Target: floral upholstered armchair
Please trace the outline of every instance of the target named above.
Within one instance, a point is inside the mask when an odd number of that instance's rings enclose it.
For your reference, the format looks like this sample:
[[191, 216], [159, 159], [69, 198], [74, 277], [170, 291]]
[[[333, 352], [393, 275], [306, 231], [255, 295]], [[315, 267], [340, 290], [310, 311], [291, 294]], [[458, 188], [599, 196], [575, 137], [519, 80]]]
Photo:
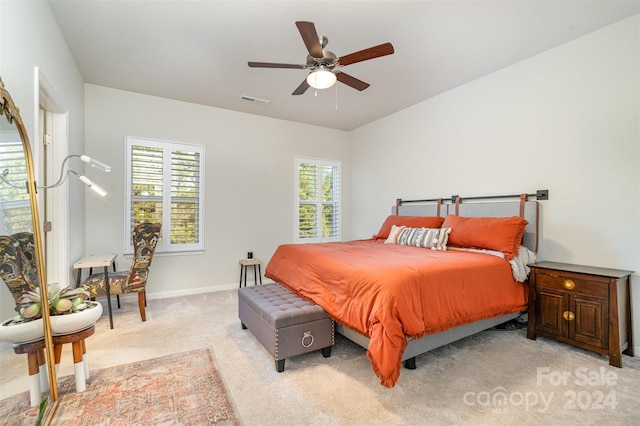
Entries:
[[0, 236], [0, 276], [9, 289], [18, 307], [24, 291], [34, 291], [38, 286], [38, 280], [35, 265], [32, 261], [34, 253], [33, 235], [29, 233], [20, 233], [12, 236], [6, 235]]
[[[134, 249], [134, 255], [132, 265], [128, 271], [118, 271], [109, 273], [109, 294], [117, 296], [121, 294], [138, 293], [138, 303], [142, 321], [146, 321], [146, 315], [145, 311], [146, 303], [146, 285], [150, 266], [157, 243], [160, 237], [161, 224], [143, 223], [135, 227], [132, 234]], [[82, 284], [85, 289], [90, 292], [92, 298], [106, 296], [106, 285], [103, 273], [96, 273], [89, 276]]]
[[36, 252], [33, 233], [29, 232], [20, 232], [12, 235], [18, 242], [21, 251], [23, 263], [23, 273], [32, 284], [37, 288], [39, 284], [36, 263], [35, 252]]

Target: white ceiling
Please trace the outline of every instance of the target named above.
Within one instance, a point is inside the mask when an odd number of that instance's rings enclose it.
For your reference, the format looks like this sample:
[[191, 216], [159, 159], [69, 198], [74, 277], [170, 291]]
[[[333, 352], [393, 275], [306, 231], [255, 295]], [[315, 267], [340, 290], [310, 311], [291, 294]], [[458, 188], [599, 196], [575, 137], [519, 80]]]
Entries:
[[[640, 12], [640, 1], [531, 1], [513, 0], [491, 1], [235, 1], [97, 0], [48, 0], [86, 83], [337, 129], [351, 130], [590, 32]], [[329, 37], [327, 49], [340, 56], [390, 41], [395, 49], [395, 54], [343, 67], [343, 71], [372, 85], [362, 93], [340, 83], [332, 88], [316, 92], [311, 88], [302, 96], [291, 96], [292, 91], [306, 78], [307, 70], [248, 68], [247, 61], [305, 64], [307, 51], [295, 24], [299, 20], [314, 22], [319, 35]], [[268, 107], [242, 101], [241, 95], [270, 100]]]

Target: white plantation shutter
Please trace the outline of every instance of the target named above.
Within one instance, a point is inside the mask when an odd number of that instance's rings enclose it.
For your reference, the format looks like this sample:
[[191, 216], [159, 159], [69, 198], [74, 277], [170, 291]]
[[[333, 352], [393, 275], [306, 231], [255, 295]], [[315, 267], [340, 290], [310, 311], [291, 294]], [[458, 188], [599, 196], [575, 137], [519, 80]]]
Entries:
[[199, 230], [200, 220], [200, 153], [180, 150], [174, 150], [171, 155], [171, 244], [199, 244], [200, 236]]
[[339, 241], [341, 236], [340, 203], [340, 163], [335, 161], [300, 158], [296, 158], [297, 219], [297, 225], [296, 240], [306, 242]]
[[298, 165], [299, 186], [299, 208], [298, 213], [299, 217], [298, 226], [298, 238], [313, 238], [317, 237], [317, 232], [318, 226], [317, 221], [318, 217], [317, 194], [317, 166], [314, 164], [303, 163]]
[[132, 220], [130, 223], [132, 228], [138, 224], [144, 222], [162, 223], [163, 213], [163, 150], [160, 148], [156, 148], [138, 145], [132, 145], [130, 149], [132, 161], [131, 162], [131, 206], [130, 213]]
[[322, 216], [323, 230], [322, 237], [333, 238], [339, 238], [341, 234], [340, 219], [340, 169], [338, 165], [323, 165], [321, 178], [322, 186]]
[[26, 164], [22, 142], [17, 132], [2, 132], [0, 147], [0, 172], [9, 184], [0, 181], [0, 230], [2, 234], [10, 235], [19, 232], [32, 231], [32, 222], [29, 195], [26, 186], [27, 177]]
[[133, 250], [130, 234], [134, 226], [145, 221], [162, 224], [161, 238], [156, 249], [159, 252], [194, 251], [203, 250], [203, 228], [204, 184], [203, 180], [204, 160], [204, 147], [167, 142], [127, 137], [126, 143], [127, 161], [127, 201], [129, 202], [127, 210], [127, 222], [130, 227], [126, 241], [127, 253]]

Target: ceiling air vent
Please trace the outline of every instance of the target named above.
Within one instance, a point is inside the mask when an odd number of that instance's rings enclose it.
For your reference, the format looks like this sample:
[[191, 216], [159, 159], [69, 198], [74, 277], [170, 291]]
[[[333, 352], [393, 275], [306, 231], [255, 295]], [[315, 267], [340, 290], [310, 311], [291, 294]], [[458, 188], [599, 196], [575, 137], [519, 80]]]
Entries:
[[270, 102], [270, 101], [252, 97], [251, 96], [241, 95], [240, 99], [247, 102], [251, 102], [262, 106], [267, 106]]

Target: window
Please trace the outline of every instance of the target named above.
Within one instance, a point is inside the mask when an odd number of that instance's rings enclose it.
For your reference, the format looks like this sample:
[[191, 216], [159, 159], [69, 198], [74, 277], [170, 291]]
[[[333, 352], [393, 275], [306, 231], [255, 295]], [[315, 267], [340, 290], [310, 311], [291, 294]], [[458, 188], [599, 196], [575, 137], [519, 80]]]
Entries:
[[341, 236], [340, 203], [340, 162], [325, 160], [300, 158], [296, 157], [297, 225], [296, 239], [301, 242], [339, 241]]
[[18, 133], [13, 132], [2, 132], [0, 139], [0, 172], [2, 176], [0, 183], [0, 233], [10, 235], [19, 232], [32, 231], [32, 221], [29, 194], [26, 187], [27, 175], [26, 164], [22, 142]]
[[125, 253], [133, 253], [131, 231], [137, 224], [147, 221], [162, 224], [161, 238], [156, 248], [157, 252], [178, 252], [204, 250], [203, 234], [204, 200], [204, 147], [184, 144], [127, 137], [126, 142], [126, 222], [129, 226], [126, 232]]

